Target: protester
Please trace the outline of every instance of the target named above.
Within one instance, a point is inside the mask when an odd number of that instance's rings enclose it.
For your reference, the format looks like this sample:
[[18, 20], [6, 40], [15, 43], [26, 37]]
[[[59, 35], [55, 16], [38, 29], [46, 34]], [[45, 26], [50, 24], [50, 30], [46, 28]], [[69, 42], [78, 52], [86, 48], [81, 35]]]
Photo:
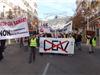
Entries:
[[81, 45], [82, 39], [82, 35], [78, 33], [79, 34], [76, 34], [75, 42], [77, 49], [81, 51], [82, 50]]
[[28, 39], [30, 37], [24, 37], [23, 40], [23, 44], [25, 51], [28, 51], [28, 44], [29, 46]]
[[32, 35], [29, 42], [31, 43], [29, 43], [30, 49], [29, 62], [30, 63], [32, 63], [32, 61], [35, 61], [36, 55], [36, 53], [37, 41], [36, 35]]
[[1, 43], [0, 48], [0, 61], [4, 58], [3, 54], [4, 50], [6, 47], [5, 46], [6, 40], [0, 40], [0, 45]]
[[91, 35], [90, 42], [89, 54], [94, 53], [94, 49], [96, 46], [96, 37], [93, 35], [92, 37]]
[[23, 40], [22, 36], [19, 40], [20, 46], [20, 48], [23, 47]]

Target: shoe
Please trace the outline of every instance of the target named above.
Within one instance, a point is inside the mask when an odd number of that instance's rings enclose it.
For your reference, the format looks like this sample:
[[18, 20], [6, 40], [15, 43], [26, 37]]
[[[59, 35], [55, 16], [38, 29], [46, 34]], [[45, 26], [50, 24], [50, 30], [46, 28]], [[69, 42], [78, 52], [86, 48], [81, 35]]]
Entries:
[[91, 51], [91, 53], [94, 53], [94, 51]]
[[41, 56], [43, 56], [43, 53], [40, 53]]
[[89, 54], [93, 53], [91, 52], [93, 51], [89, 51]]

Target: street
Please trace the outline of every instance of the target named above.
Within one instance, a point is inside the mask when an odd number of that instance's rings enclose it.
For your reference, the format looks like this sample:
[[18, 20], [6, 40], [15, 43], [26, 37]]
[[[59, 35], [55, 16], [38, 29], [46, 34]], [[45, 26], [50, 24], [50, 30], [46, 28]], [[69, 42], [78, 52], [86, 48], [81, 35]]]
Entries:
[[[0, 75], [100, 75], [100, 0], [0, 0]], [[31, 63], [31, 55], [33, 59]], [[36, 53], [36, 59], [35, 56], [35, 51]], [[82, 43], [82, 47], [81, 49], [81, 45]]]
[[10, 45], [12, 46], [8, 46], [5, 51], [4, 56], [4, 61], [3, 59], [0, 63], [0, 75], [100, 75], [100, 62], [99, 57], [100, 59], [100, 53], [99, 49], [96, 49], [95, 53], [93, 54], [89, 54], [88, 51], [88, 47], [87, 47], [83, 45], [82, 51], [75, 50], [75, 54], [73, 55], [67, 55], [51, 54], [45, 54], [41, 56], [38, 52], [37, 50], [36, 57], [36, 61], [31, 63], [30, 65], [28, 62], [29, 51], [25, 50], [27, 48], [20, 48], [19, 45]]

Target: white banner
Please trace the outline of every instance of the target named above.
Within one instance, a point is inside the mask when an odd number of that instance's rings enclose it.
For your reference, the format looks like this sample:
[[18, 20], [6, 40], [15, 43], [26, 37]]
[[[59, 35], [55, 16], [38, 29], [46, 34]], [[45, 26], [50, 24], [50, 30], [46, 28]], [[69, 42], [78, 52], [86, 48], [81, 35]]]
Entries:
[[20, 18], [10, 19], [12, 20], [8, 19], [0, 20], [0, 39], [12, 39], [16, 38], [25, 37], [29, 36], [29, 32], [28, 28], [27, 19], [24, 17], [18, 17]]
[[72, 38], [45, 38], [41, 37], [40, 39], [40, 43], [39, 52], [42, 53], [54, 53], [67, 54], [74, 54], [74, 43], [76, 41]]
[[62, 28], [63, 32], [68, 33], [72, 32], [72, 21], [71, 21], [66, 24], [65, 25], [63, 29]]
[[[61, 28], [53, 29], [54, 27], [50, 29], [52, 31], [50, 32], [55, 32], [55, 31], [64, 33], [69, 34], [67, 33], [72, 33], [72, 21], [69, 21], [68, 23], [60, 25], [63, 26]], [[56, 27], [56, 26], [55, 25], [55, 27]]]

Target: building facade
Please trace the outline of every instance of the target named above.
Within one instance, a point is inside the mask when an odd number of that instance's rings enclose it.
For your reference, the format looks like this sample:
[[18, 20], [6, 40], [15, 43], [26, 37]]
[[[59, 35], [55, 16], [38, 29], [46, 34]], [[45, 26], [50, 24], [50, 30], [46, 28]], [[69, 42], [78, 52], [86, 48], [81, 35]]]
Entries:
[[[0, 13], [0, 19], [8, 18], [9, 19], [15, 18], [21, 16], [26, 16], [28, 20], [29, 32], [32, 32], [37, 30], [36, 26], [38, 25], [38, 20], [37, 7], [36, 0], [0, 0], [0, 10], [1, 8]], [[11, 44], [11, 41], [13, 40], [8, 40], [8, 42], [6, 43]], [[34, 24], [33, 22], [34, 20]]]
[[36, 31], [36, 28], [38, 24], [38, 20], [37, 5], [36, 0], [1, 0], [0, 3], [0, 4], [2, 7], [1, 16], [0, 14], [1, 18], [0, 16], [1, 19], [6, 18], [10, 18], [10, 19], [15, 17], [22, 16], [26, 16], [28, 19], [29, 30], [32, 31]]
[[92, 34], [91, 32], [87, 32], [89, 31], [93, 31], [95, 35], [99, 38], [100, 34], [100, 0], [77, 0], [76, 3], [77, 7], [76, 12], [76, 16], [79, 15], [78, 17], [75, 18], [79, 18], [80, 15], [81, 16], [80, 23], [79, 24], [81, 28], [82, 26], [84, 30], [85, 28], [86, 35], [89, 34], [93, 35]]

